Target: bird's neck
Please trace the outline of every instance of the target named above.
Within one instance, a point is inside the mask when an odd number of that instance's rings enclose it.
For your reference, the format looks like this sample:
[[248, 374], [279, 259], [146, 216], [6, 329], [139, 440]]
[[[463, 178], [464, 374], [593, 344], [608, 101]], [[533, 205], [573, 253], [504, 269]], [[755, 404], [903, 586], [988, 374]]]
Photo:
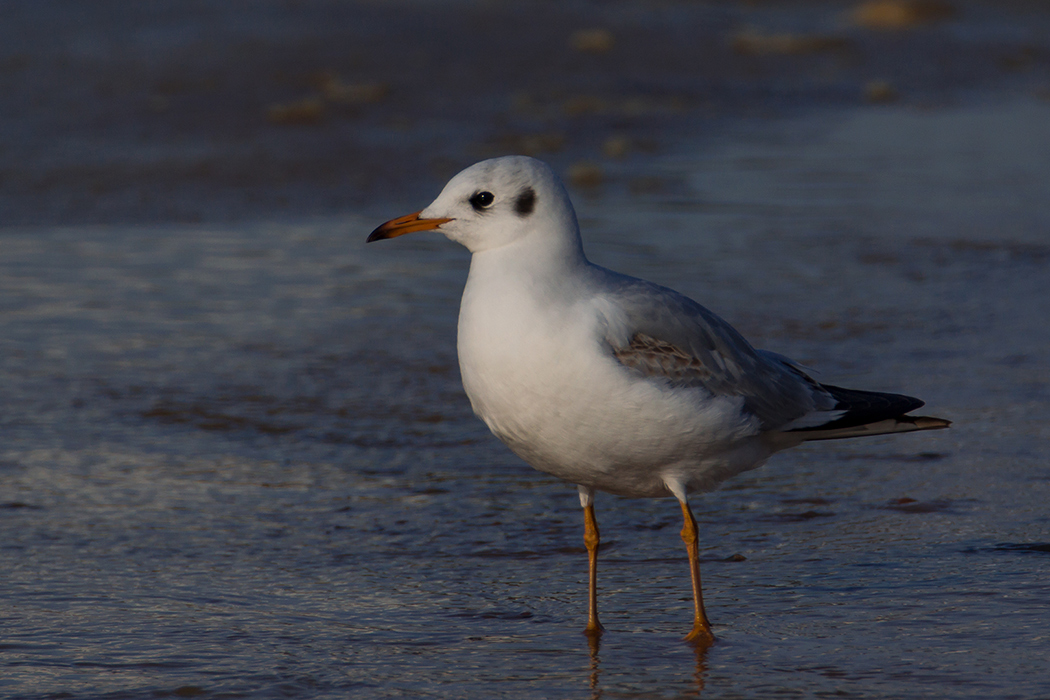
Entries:
[[504, 287], [519, 284], [542, 287], [557, 287], [579, 274], [579, 270], [590, 265], [585, 255], [579, 236], [553, 238], [536, 235], [525, 237], [498, 248], [477, 252], [472, 255], [470, 274], [471, 278], [494, 277], [500, 279], [498, 286]]

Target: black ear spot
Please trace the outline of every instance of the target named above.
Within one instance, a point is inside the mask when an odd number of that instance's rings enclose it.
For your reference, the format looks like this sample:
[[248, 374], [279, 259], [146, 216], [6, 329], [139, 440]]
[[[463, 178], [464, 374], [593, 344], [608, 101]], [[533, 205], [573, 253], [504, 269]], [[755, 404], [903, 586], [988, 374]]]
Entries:
[[520, 193], [515, 200], [514, 205], [514, 210], [518, 215], [523, 217], [532, 213], [534, 209], [536, 200], [536, 192], [530, 187], [528, 187]]

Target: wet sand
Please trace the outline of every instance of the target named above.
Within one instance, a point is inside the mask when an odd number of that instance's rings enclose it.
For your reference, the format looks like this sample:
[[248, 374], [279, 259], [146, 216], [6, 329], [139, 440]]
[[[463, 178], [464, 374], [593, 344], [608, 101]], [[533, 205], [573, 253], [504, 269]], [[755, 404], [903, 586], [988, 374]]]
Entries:
[[[0, 693], [8, 698], [329, 697], [1046, 697], [1050, 566], [1048, 408], [1050, 353], [1050, 101], [1046, 101], [1049, 14], [1036, 4], [953, 3], [957, 14], [904, 30], [862, 28], [840, 4], [359, 4], [307, 2], [209, 6], [50, 3], [4, 9], [2, 203], [8, 218], [0, 236], [0, 600], [5, 628]], [[586, 563], [576, 489], [529, 469], [486, 432], [461, 393], [455, 354], [455, 320], [468, 254], [442, 238], [421, 235], [365, 247], [375, 223], [424, 206], [460, 165], [512, 150], [545, 157], [569, 180], [592, 260], [680, 289], [728, 319], [755, 343], [811, 365], [822, 382], [915, 394], [955, 424], [950, 431], [803, 447], [696, 499], [707, 605], [720, 642], [702, 654], [681, 643], [692, 608], [674, 501], [597, 498], [604, 543], [599, 584], [607, 633], [596, 650], [584, 638]]]
[[0, 111], [4, 147], [0, 152], [0, 202], [7, 224], [41, 224], [252, 220], [366, 210], [371, 215], [386, 208], [375, 204], [427, 197], [453, 173], [483, 157], [511, 152], [541, 156], [585, 184], [598, 178], [640, 191], [667, 185], [644, 174], [653, 158], [675, 154], [684, 138], [718, 141], [743, 118], [771, 121], [834, 107], [897, 103], [924, 110], [967, 102], [983, 91], [1048, 96], [1050, 61], [1045, 43], [1050, 21], [1045, 8], [1030, 2], [954, 2], [954, 12], [922, 15], [898, 29], [876, 28], [854, 16], [850, 3], [688, 3], [355, 2], [266, 0], [247, 4], [53, 2], [8, 6], [0, 24], [0, 80], [5, 96]]

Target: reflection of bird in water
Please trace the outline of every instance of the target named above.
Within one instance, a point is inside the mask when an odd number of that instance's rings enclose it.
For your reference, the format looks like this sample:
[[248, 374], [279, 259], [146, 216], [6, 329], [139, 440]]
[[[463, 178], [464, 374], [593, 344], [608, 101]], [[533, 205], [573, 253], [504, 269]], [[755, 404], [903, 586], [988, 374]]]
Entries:
[[[604, 693], [600, 683], [600, 677], [602, 669], [602, 663], [600, 655], [601, 634], [587, 634], [590, 661], [588, 683], [592, 700], [598, 700]], [[695, 658], [695, 670], [693, 677], [698, 695], [704, 690], [708, 670], [707, 655], [711, 648], [711, 644], [699, 643], [693, 643], [692, 648]]]
[[475, 411], [501, 440], [532, 466], [578, 485], [585, 518], [585, 542], [589, 556], [589, 613], [586, 631], [595, 637], [602, 629], [597, 616], [596, 570], [599, 533], [592, 502], [596, 490], [632, 497], [676, 497], [681, 506], [695, 605], [693, 628], [686, 639], [706, 644], [714, 639], [703, 605], [698, 558], [698, 530], [686, 494], [710, 490], [726, 478], [761, 465], [775, 452], [807, 441], [942, 428], [950, 424], [943, 419], [905, 415], [924, 403], [908, 396], [851, 390], [817, 383], [788, 358], [754, 348], [725, 321], [697, 303], [669, 289], [596, 266], [585, 258], [573, 207], [562, 184], [545, 164], [527, 157], [506, 157], [481, 162], [456, 175], [427, 209], [387, 222], [371, 233], [369, 242], [434, 228], [473, 252], [459, 317], [458, 349], [463, 385]]
[[[601, 634], [587, 634], [590, 660], [588, 682], [591, 700], [597, 700], [602, 697], [604, 689], [601, 687], [600, 678], [602, 670], [602, 663], [600, 655]], [[711, 644], [696, 643], [691, 646], [695, 657], [695, 670], [693, 677], [698, 696], [702, 693], [705, 686], [708, 671], [707, 654], [711, 648]]]

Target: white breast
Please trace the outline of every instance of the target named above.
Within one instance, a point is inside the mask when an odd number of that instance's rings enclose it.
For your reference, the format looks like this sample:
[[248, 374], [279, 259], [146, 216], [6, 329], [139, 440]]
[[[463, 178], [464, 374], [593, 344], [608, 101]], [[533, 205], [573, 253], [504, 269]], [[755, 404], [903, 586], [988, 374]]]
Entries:
[[741, 432], [740, 401], [732, 398], [714, 399], [699, 389], [677, 389], [635, 376], [618, 363], [604, 340], [608, 310], [581, 282], [587, 275], [560, 276], [574, 281], [575, 288], [558, 288], [552, 282], [520, 274], [520, 265], [504, 266], [494, 255], [481, 260], [475, 255], [462, 301], [458, 337], [459, 359], [464, 387], [474, 409], [498, 437], [534, 467], [575, 483], [629, 496], [667, 496], [664, 480], [669, 473], [698, 489], [761, 462], [768, 454], [757, 454]]

